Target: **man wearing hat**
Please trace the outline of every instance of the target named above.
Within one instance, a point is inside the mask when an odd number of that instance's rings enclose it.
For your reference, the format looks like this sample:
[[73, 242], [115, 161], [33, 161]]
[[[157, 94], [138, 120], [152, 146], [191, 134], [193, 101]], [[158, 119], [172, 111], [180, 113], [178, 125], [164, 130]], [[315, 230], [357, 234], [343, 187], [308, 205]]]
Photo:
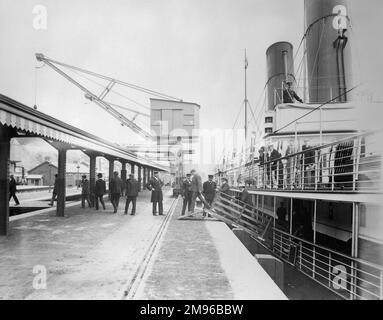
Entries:
[[102, 173], [99, 173], [97, 176], [98, 178], [95, 184], [95, 207], [97, 211], [99, 209], [99, 205], [98, 201], [100, 200], [100, 201], [105, 211], [105, 204], [103, 198], [104, 193], [105, 195], [106, 190], [106, 186], [105, 182], [102, 178]]
[[293, 89], [291, 89], [292, 82], [291, 81], [287, 81], [286, 83], [286, 87], [283, 91], [283, 103], [294, 103], [296, 99], [298, 102], [303, 103], [302, 99], [297, 95]]
[[55, 174], [54, 186], [52, 194], [51, 203], [50, 201], [50, 206], [53, 206], [54, 205], [54, 201], [58, 199], [57, 198], [59, 186], [58, 174]]
[[188, 207], [188, 212], [190, 212], [191, 206], [192, 197], [191, 182], [191, 174], [186, 174], [186, 179], [183, 181], [181, 190], [181, 194], [183, 198], [183, 204], [182, 211], [181, 215], [184, 215], [186, 210], [186, 207]]
[[87, 201], [89, 209], [91, 207], [90, 198], [90, 185], [89, 180], [88, 180], [86, 175], [82, 175], [81, 186], [82, 187], [81, 202], [82, 208], [85, 208], [85, 200]]
[[162, 189], [163, 183], [160, 179], [157, 171], [155, 171], [153, 176], [146, 185], [146, 188], [151, 191], [152, 191], [151, 197], [151, 201], [153, 205], [153, 215], [156, 216], [157, 214], [157, 204], [158, 202], [158, 207], [159, 215], [163, 215], [163, 196]]
[[9, 188], [9, 201], [13, 196], [14, 202], [15, 200], [16, 205], [18, 205], [20, 204], [18, 199], [16, 195], [17, 188], [17, 184], [15, 178], [14, 180], [14, 175], [10, 175]]
[[126, 203], [124, 213], [127, 214], [129, 207], [130, 202], [132, 202], [132, 208], [131, 215], [135, 215], [136, 209], [136, 199], [138, 195], [140, 187], [139, 182], [135, 179], [134, 174], [129, 174], [129, 178], [126, 182]]
[[[203, 185], [203, 195], [207, 203], [211, 206], [215, 197], [217, 185], [216, 182], [213, 181], [213, 175], [208, 175], [208, 181], [205, 181]], [[204, 216], [206, 215], [205, 210], [203, 214]]]
[[194, 215], [194, 211], [196, 203], [196, 199], [198, 198], [200, 199], [203, 204], [204, 202], [205, 207], [210, 208], [210, 206], [206, 201], [202, 194], [203, 189], [201, 176], [199, 175], [195, 169], [192, 169], [190, 173], [191, 173], [192, 178], [191, 182], [192, 198], [191, 202], [190, 215]]
[[264, 183], [264, 164], [266, 160], [265, 149], [265, 148], [263, 145], [258, 151], [259, 155], [258, 159], [259, 165], [259, 177], [257, 185], [259, 188], [263, 187]]
[[113, 213], [117, 213], [121, 193], [123, 188], [122, 187], [122, 180], [119, 178], [117, 170], [113, 174], [113, 178], [110, 179], [109, 188], [110, 195], [110, 199], [114, 209]]

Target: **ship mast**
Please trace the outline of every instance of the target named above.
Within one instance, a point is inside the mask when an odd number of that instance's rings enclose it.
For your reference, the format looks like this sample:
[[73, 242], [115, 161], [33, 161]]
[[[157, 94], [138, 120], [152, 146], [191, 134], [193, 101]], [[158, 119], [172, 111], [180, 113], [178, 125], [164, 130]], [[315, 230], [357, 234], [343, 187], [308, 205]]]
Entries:
[[247, 72], [248, 62], [246, 52], [246, 48], [245, 51], [245, 97], [244, 101], [245, 105], [245, 124], [244, 128], [245, 132], [245, 149], [247, 146], [247, 135], [248, 126], [247, 115], [247, 107], [248, 103], [247, 94]]

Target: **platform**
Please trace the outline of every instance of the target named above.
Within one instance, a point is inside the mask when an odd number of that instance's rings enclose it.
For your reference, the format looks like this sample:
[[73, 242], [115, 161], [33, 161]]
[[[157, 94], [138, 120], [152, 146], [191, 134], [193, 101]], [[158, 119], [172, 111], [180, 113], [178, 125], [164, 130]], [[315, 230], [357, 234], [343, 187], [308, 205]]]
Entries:
[[169, 299], [192, 300], [196, 299], [211, 300], [233, 299], [256, 300], [283, 300], [287, 298], [257, 261], [243, 245], [225, 223], [212, 219], [198, 219], [201, 215], [194, 219], [180, 219], [179, 215], [183, 202], [179, 201], [176, 211], [178, 215], [173, 215], [160, 247], [147, 272], [134, 299]]
[[[120, 207], [117, 214], [113, 214], [110, 202], [106, 202], [106, 210], [95, 211], [91, 208], [81, 209], [79, 203], [73, 203], [67, 208], [65, 217], [56, 217], [54, 209], [46, 209], [34, 213], [24, 218], [12, 219], [10, 223], [10, 235], [0, 238], [0, 299], [197, 299], [287, 299], [284, 295], [226, 225], [221, 222], [211, 221], [178, 221], [180, 205], [171, 195], [169, 188], [164, 197], [165, 216], [153, 216], [151, 212], [150, 194], [146, 191], [140, 194], [137, 204], [137, 215], [123, 215], [124, 199], [120, 203]], [[34, 289], [37, 272], [42, 266], [46, 271], [46, 288]], [[136, 295], [131, 297], [132, 287]]]

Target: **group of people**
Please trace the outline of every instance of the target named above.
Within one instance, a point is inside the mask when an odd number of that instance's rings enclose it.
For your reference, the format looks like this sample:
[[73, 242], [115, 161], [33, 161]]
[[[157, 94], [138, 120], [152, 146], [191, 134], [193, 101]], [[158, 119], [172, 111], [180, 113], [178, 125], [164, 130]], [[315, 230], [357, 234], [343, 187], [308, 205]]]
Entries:
[[[189, 174], [187, 174], [182, 184], [181, 191], [181, 195], [183, 199], [183, 205], [181, 215], [185, 215], [186, 209], [187, 207], [189, 216], [193, 216], [194, 214], [197, 198], [204, 204], [204, 208], [210, 209], [216, 193], [217, 185], [213, 180], [213, 175], [208, 175], [208, 180], [202, 184], [202, 178], [194, 168]], [[206, 212], [203, 210], [203, 216], [206, 216]]]
[[303, 173], [304, 185], [308, 188], [314, 184], [314, 174], [316, 157], [315, 156], [315, 151], [312, 146], [309, 145], [309, 141], [306, 139], [301, 149], [302, 153], [298, 155], [296, 159], [290, 156], [298, 152], [295, 147], [293, 141], [290, 141], [284, 155], [280, 152], [271, 144], [267, 148], [261, 147], [258, 151], [259, 155], [258, 159], [254, 162], [259, 167], [259, 174], [254, 177], [259, 181], [254, 183], [260, 187], [279, 188], [287, 187], [291, 189], [301, 183], [301, 176]]
[[[128, 179], [124, 182], [121, 180], [117, 171], [113, 173], [113, 177], [110, 179], [109, 186], [110, 201], [113, 207], [113, 213], [117, 213], [120, 201], [120, 197], [125, 193], [126, 199], [124, 214], [127, 214], [131, 202], [132, 204], [131, 216], [136, 214], [136, 201], [140, 188], [139, 182], [135, 179], [134, 174], [130, 174]], [[104, 200], [103, 198], [106, 193], [106, 183], [103, 177], [102, 173], [98, 173], [96, 183], [95, 181], [94, 196], [95, 209], [99, 211], [100, 203], [104, 210], [106, 209]], [[90, 198], [91, 192], [90, 187], [90, 183], [86, 175], [82, 175], [81, 184], [82, 191], [81, 198], [81, 202], [82, 208], [85, 208], [85, 203], [86, 201], [89, 207], [93, 207]]]

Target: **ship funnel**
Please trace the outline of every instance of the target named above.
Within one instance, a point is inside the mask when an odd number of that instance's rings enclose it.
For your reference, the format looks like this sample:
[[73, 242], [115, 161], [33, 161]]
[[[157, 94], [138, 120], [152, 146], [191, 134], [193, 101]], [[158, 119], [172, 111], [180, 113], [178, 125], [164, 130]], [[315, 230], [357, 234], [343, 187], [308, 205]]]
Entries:
[[346, 93], [347, 89], [351, 88], [351, 63], [350, 32], [348, 31], [350, 24], [348, 13], [347, 1], [343, 0], [305, 0], [304, 5], [305, 15], [305, 19], [307, 58], [307, 73], [309, 100], [312, 103], [323, 103], [332, 99], [336, 102], [345, 102], [350, 100], [350, 95]]
[[293, 45], [288, 42], [277, 42], [272, 45], [268, 48], [266, 52], [267, 64], [267, 84], [268, 106], [269, 111], [275, 110], [274, 109], [277, 104], [283, 103], [282, 98], [283, 94], [283, 83], [288, 80], [295, 83], [294, 72], [293, 49]]

